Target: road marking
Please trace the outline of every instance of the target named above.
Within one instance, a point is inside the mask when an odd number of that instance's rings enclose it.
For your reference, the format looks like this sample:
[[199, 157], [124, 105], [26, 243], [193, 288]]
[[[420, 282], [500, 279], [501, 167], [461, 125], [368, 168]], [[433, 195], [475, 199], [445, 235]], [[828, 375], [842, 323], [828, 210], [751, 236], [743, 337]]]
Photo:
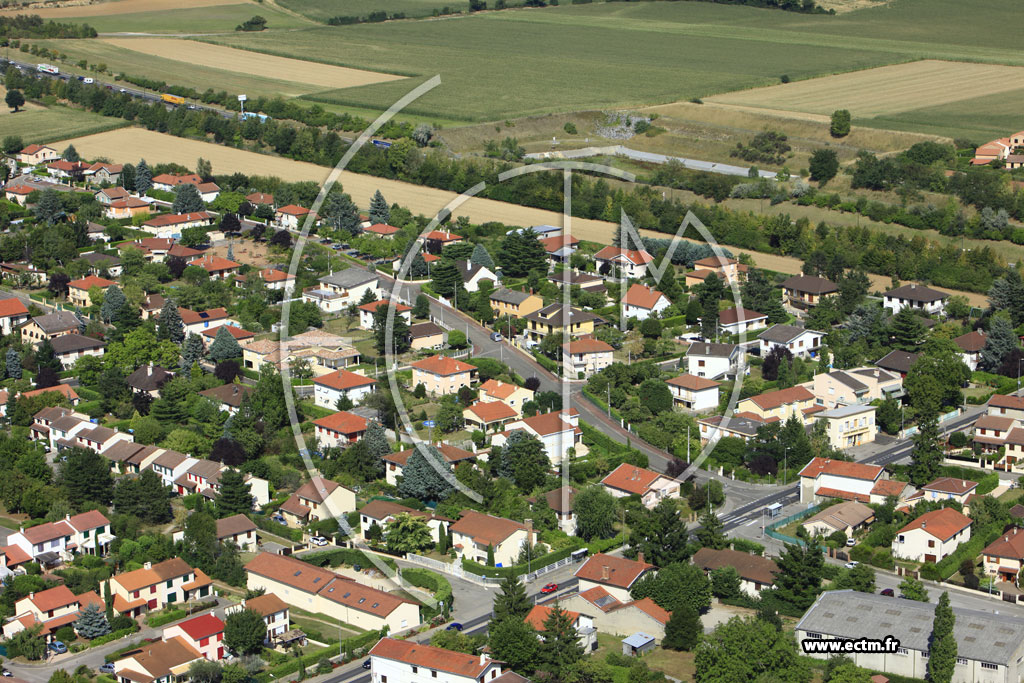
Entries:
[[757, 519], [753, 519], [744, 526], [747, 526], [748, 527], [754, 524], [758, 523], [759, 520]]

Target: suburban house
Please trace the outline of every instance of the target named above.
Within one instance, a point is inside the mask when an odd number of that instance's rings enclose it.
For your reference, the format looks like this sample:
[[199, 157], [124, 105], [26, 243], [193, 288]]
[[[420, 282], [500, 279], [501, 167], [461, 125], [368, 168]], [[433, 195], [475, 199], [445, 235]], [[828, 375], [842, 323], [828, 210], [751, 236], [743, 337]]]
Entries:
[[501, 430], [506, 423], [519, 417], [515, 409], [500, 401], [478, 401], [464, 408], [463, 415], [467, 427], [476, 428], [485, 433]]
[[983, 569], [986, 576], [995, 576], [1001, 581], [1016, 585], [1021, 570], [1024, 566], [1024, 529], [1014, 527], [1004, 531], [998, 538], [982, 550]]
[[147, 465], [160, 476], [165, 486], [172, 486], [174, 482], [188, 471], [194, 463], [195, 459], [173, 450], [166, 450], [160, 449], [163, 451], [158, 453]]
[[265, 643], [273, 644], [277, 638], [288, 631], [290, 627], [290, 613], [289, 606], [274, 593], [266, 593], [263, 595], [249, 599], [244, 598], [237, 604], [225, 608], [225, 615], [229, 616], [236, 611], [241, 611], [247, 609], [254, 611], [262, 616], [267, 629]]
[[132, 196], [127, 189], [119, 186], [114, 186], [97, 190], [94, 194], [97, 203], [107, 206], [116, 201], [128, 199]]
[[[598, 645], [597, 638], [597, 631], [594, 625], [594, 619], [590, 615], [563, 609], [578, 637], [578, 644], [586, 653], [597, 649]], [[554, 608], [545, 604], [535, 604], [523, 620], [540, 634], [539, 637], [543, 638], [542, 634], [545, 630], [545, 623], [549, 618]]]
[[456, 244], [462, 241], [462, 236], [447, 231], [433, 230], [423, 237], [425, 251], [431, 254], [440, 254], [444, 246], [451, 244]]
[[801, 357], [806, 358], [811, 356], [818, 350], [825, 333], [784, 324], [777, 324], [757, 335], [760, 342], [760, 353], [762, 358], [767, 356], [774, 348], [779, 347], [786, 349], [795, 357]]
[[637, 633], [648, 634], [660, 642], [664, 637], [665, 627], [672, 614], [659, 606], [649, 597], [638, 600], [620, 601], [601, 586], [596, 586], [587, 590], [561, 597], [559, 602], [563, 609], [592, 614], [594, 627], [603, 633], [621, 637], [630, 636]]
[[84, 278], [68, 282], [68, 302], [73, 305], [85, 308], [91, 306], [93, 302], [90, 297], [89, 291], [94, 287], [105, 293], [108, 288], [116, 284], [116, 282], [103, 278], [91, 275]]
[[230, 415], [235, 415], [240, 409], [244, 399], [248, 395], [253, 391], [253, 387], [235, 382], [225, 384], [198, 392], [200, 396], [204, 397], [216, 405], [219, 410], [226, 412]]
[[14, 615], [3, 626], [3, 636], [8, 639], [24, 629], [41, 625], [40, 635], [50, 640], [59, 628], [74, 624], [82, 610], [89, 606], [94, 606], [102, 611], [105, 603], [93, 590], [75, 596], [66, 585], [60, 585], [49, 589], [33, 593], [16, 601], [14, 605]]
[[206, 227], [213, 223], [213, 214], [204, 211], [184, 214], [162, 214], [154, 217], [142, 223], [139, 229], [158, 237], [165, 237], [178, 238], [183, 230], [194, 227]]
[[365, 228], [363, 232], [382, 239], [393, 239], [395, 234], [401, 231], [396, 227], [381, 223], [376, 223]]
[[[978, 445], [985, 452], [996, 452], [1000, 447], [1011, 445], [1007, 442], [1016, 442], [1016, 438], [1011, 439], [1010, 435], [1012, 431], [1019, 428], [1019, 421], [1015, 418], [998, 416], [990, 414], [982, 414], [974, 424], [972, 439], [974, 444]], [[1015, 450], [1008, 447], [1007, 451]]]
[[173, 373], [159, 366], [151, 364], [146, 364], [133, 371], [125, 380], [128, 387], [135, 393], [147, 393], [154, 399], [158, 397], [160, 388], [173, 377]]
[[354, 406], [376, 389], [377, 380], [358, 373], [340, 369], [314, 378], [314, 402], [318, 406], [334, 410], [338, 409], [338, 401], [343, 397], [348, 398]]
[[377, 275], [358, 268], [350, 268], [319, 278], [319, 285], [303, 289], [302, 297], [303, 302], [314, 303], [325, 313], [336, 313], [344, 311], [352, 304], [357, 304], [368, 291], [376, 298], [379, 279]]
[[849, 405], [822, 411], [813, 415], [814, 423], [823, 422], [830, 445], [836, 449], [841, 450], [866, 443], [873, 442], [877, 433], [876, 418], [876, 407], [872, 405]]
[[606, 246], [593, 255], [600, 274], [609, 276], [614, 273], [614, 268], [619, 268], [623, 277], [630, 279], [641, 279], [646, 277], [648, 264], [652, 263], [654, 259], [646, 250], [632, 250], [611, 246]]
[[324, 448], [343, 447], [356, 442], [365, 434], [368, 424], [367, 419], [347, 411], [340, 411], [313, 421], [314, 429], [318, 444]]
[[870, 525], [874, 520], [874, 510], [863, 503], [856, 501], [845, 501], [829, 507], [817, 513], [803, 522], [802, 526], [811, 536], [820, 535], [826, 537], [838, 531], [845, 533], [848, 537], [852, 537], [853, 533]]
[[632, 317], [642, 321], [652, 316], [656, 316], [672, 304], [663, 293], [641, 284], [634, 283], [622, 298], [621, 302], [624, 316], [628, 318]]
[[571, 256], [578, 248], [579, 240], [574, 236], [559, 235], [545, 238], [538, 238], [538, 240], [544, 248], [549, 260], [552, 264], [569, 262]]
[[257, 550], [257, 526], [245, 515], [240, 513], [216, 521], [216, 533], [218, 541], [233, 543], [241, 552], [253, 552]]
[[35, 166], [60, 159], [60, 155], [57, 150], [44, 145], [30, 144], [17, 153], [17, 159], [20, 164]]
[[695, 342], [688, 347], [686, 354], [688, 373], [696, 376], [715, 380], [735, 377], [739, 369], [742, 357], [742, 351], [739, 345], [708, 342]]
[[308, 362], [314, 375], [326, 374], [338, 369], [360, 364], [361, 354], [345, 338], [317, 329], [300, 333], [283, 342], [268, 340], [251, 341], [242, 345], [243, 364], [246, 368], [258, 369], [267, 364], [280, 371], [285, 360], [292, 364], [302, 361]]
[[631, 601], [630, 588], [647, 573], [655, 571], [654, 566], [645, 562], [642, 553], [634, 560], [602, 553], [595, 553], [573, 574], [578, 580], [578, 589], [581, 595], [591, 589], [600, 587], [615, 599], [624, 602]]
[[[101, 454], [120, 441], [133, 441], [134, 437], [130, 433], [122, 432], [116, 429], [100, 426], [90, 423], [90, 427], [79, 430], [75, 436], [74, 446], [92, 449]], [[57, 444], [62, 447], [68, 444]]]
[[113, 220], [129, 220], [137, 216], [144, 214], [149, 214], [152, 210], [150, 203], [137, 197], [126, 197], [128, 198], [114, 200], [105, 206], [104, 211], [104, 217]]
[[393, 501], [374, 499], [358, 510], [360, 522], [360, 531], [364, 538], [375, 523], [381, 530], [385, 530], [387, 523], [395, 519], [398, 515], [405, 514], [422, 519], [429, 527], [433, 537], [437, 537], [440, 528], [447, 534], [447, 529], [453, 520], [436, 515], [430, 511], [421, 511], [410, 508]]
[[370, 683], [418, 683], [429, 683], [442, 680], [446, 683], [485, 683], [499, 679], [502, 675], [502, 662], [492, 660], [485, 652], [479, 655], [462, 653], [422, 644], [409, 640], [400, 640], [384, 637], [369, 652]]
[[955, 551], [960, 544], [970, 540], [971, 518], [952, 508], [941, 508], [923, 514], [899, 530], [892, 544], [892, 553], [894, 557], [920, 562], [936, 563]]
[[976, 330], [957, 337], [952, 340], [959, 348], [961, 352], [961, 357], [965, 365], [973, 372], [978, 370], [978, 365], [981, 359], [981, 352], [987, 342], [987, 337], [983, 331]]
[[6, 335], [13, 334], [14, 328], [29, 320], [29, 314], [27, 309], [20, 299], [13, 297], [0, 299], [0, 334]]
[[551, 334], [562, 336], [567, 333], [571, 337], [579, 337], [592, 335], [598, 322], [603, 322], [601, 318], [595, 314], [572, 307], [567, 307], [560, 303], [554, 303], [525, 316], [528, 323], [526, 331], [532, 340], [538, 341]]
[[733, 567], [740, 576], [740, 590], [751, 597], [757, 597], [762, 589], [774, 586], [775, 577], [779, 572], [779, 568], [773, 560], [757, 555], [730, 549], [716, 549], [705, 547], [697, 551], [692, 559], [692, 563], [710, 575], [711, 571], [724, 567]]
[[537, 540], [537, 534], [530, 526], [511, 520], [467, 509], [462, 512], [459, 519], [449, 527], [457, 556], [487, 566], [489, 555], [493, 553], [494, 566], [510, 566], [515, 564], [524, 544], [528, 543], [532, 546]]
[[929, 314], [944, 314], [945, 308], [945, 302], [949, 295], [943, 292], [915, 283], [910, 283], [884, 293], [883, 306], [894, 315], [906, 307]]
[[680, 498], [680, 482], [665, 475], [626, 463], [622, 463], [618, 467], [603, 478], [601, 483], [615, 499], [635, 495], [640, 496], [642, 504], [649, 509], [653, 509], [663, 498]]
[[829, 280], [820, 277], [804, 275], [798, 275], [786, 279], [782, 284], [784, 303], [793, 308], [804, 310], [811, 308], [819, 304], [824, 297], [836, 294], [838, 290], [837, 285]]
[[978, 482], [957, 478], [941, 477], [921, 487], [919, 491], [920, 497], [912, 497], [907, 501], [916, 504], [919, 500], [938, 501], [954, 501], [966, 507], [971, 496], [975, 494], [978, 486]]
[[187, 676], [191, 663], [204, 659], [202, 655], [180, 638], [170, 638], [149, 643], [144, 647], [130, 652], [114, 662], [114, 676], [119, 683], [169, 683]]
[[478, 291], [483, 280], [487, 280], [491, 282], [492, 290], [498, 281], [498, 276], [490, 269], [480, 265], [474, 264], [468, 260], [457, 260], [454, 263], [461, 276], [466, 291], [472, 293]]
[[469, 364], [447, 356], [435, 355], [412, 363], [412, 387], [423, 384], [428, 394], [437, 395], [443, 395], [457, 393], [460, 388], [470, 386], [475, 375], [476, 367]]
[[500, 402], [511, 408], [517, 418], [522, 417], [522, 409], [524, 404], [534, 398], [534, 391], [521, 386], [493, 379], [489, 379], [479, 386], [478, 400], [483, 403]]
[[903, 379], [920, 355], [900, 350], [894, 350], [887, 354], [882, 358], [875, 362], [875, 366], [882, 369], [898, 375]]
[[559, 286], [565, 288], [579, 287], [583, 291], [594, 293], [598, 293], [603, 296], [607, 296], [607, 285], [605, 280], [598, 275], [567, 268], [555, 273], [550, 274], [549, 280]]
[[181, 638], [188, 646], [197, 651], [206, 659], [212, 661], [218, 661], [224, 658], [225, 654], [224, 645], [224, 635], [225, 623], [212, 612], [198, 616], [168, 627], [163, 630], [163, 639]]
[[[868, 634], [874, 639], [890, 634], [900, 643], [896, 654], [859, 652], [848, 655], [858, 667], [913, 678], [927, 678], [934, 605], [908, 600], [898, 600], [877, 594], [863, 593], [847, 589], [827, 591], [821, 594], [796, 625], [795, 635], [800, 647], [807, 640], [856, 640]], [[1024, 621], [1001, 610], [997, 613], [953, 607], [953, 635], [957, 645], [957, 659], [953, 679], [959, 683], [988, 683], [1018, 681], [1024, 669], [1024, 638]], [[809, 656], [825, 660], [830, 655], [816, 653]]]
[[577, 456], [583, 456], [588, 452], [582, 442], [582, 431], [579, 426], [579, 415], [575, 408], [566, 410], [554, 411], [523, 418], [507, 424], [505, 431], [492, 437], [492, 445], [503, 446], [509, 433], [517, 429], [521, 429], [540, 440], [549, 458], [554, 465], [561, 463], [568, 457], [570, 448], [574, 448]]
[[[382, 458], [385, 463], [385, 476], [387, 483], [394, 486], [398, 485], [398, 477], [402, 476], [402, 472], [415, 449], [411, 448], [400, 452], [386, 454]], [[453, 469], [459, 463], [463, 461], [474, 461], [478, 456], [477, 454], [445, 443], [440, 443], [435, 446], [445, 461]]]
[[723, 333], [736, 335], [766, 328], [768, 316], [745, 308], [732, 307], [719, 312], [719, 328]]
[[586, 338], [562, 344], [563, 353], [562, 360], [566, 376], [571, 379], [585, 379], [611, 365], [613, 361], [613, 347], [605, 342], [596, 339]]
[[121, 174], [123, 170], [123, 164], [115, 164], [103, 162], [96, 162], [85, 169], [84, 175], [90, 184], [105, 184], [103, 183], [115, 184], [119, 182]]
[[212, 594], [212, 581], [201, 570], [192, 568], [181, 558], [175, 557], [156, 564], [145, 562], [142, 568], [116, 575], [108, 580], [110, 592], [113, 597], [114, 611], [135, 618], [145, 610], [150, 611], [161, 609], [170, 604], [204, 598]]
[[178, 307], [178, 311], [183, 323], [186, 335], [191, 334], [200, 334], [207, 330], [212, 330], [222, 325], [229, 324], [236, 324], [229, 317], [225, 308], [219, 308], [209, 309], [202, 311], [194, 311], [182, 307]]
[[748, 269], [747, 266], [738, 263], [737, 259], [715, 255], [694, 261], [694, 268], [698, 270], [708, 270], [721, 274], [729, 285], [744, 278]]
[[56, 356], [66, 370], [72, 368], [79, 359], [86, 356], [100, 357], [104, 354], [105, 342], [75, 333], [58, 336], [50, 342]]
[[815, 405], [815, 397], [806, 387], [799, 385], [788, 388], [772, 391], [750, 397], [739, 401], [736, 407], [737, 412], [750, 413], [765, 421], [776, 419], [785, 421], [792, 417], [804, 423], [806, 417], [821, 407]]
[[409, 330], [409, 337], [412, 350], [435, 349], [439, 349], [444, 345], [445, 339], [445, 330], [436, 324], [428, 321], [410, 325]]
[[265, 205], [270, 206], [272, 209], [275, 205], [274, 194], [259, 192], [253, 192], [245, 197], [246, 201], [254, 206]]
[[312, 522], [335, 518], [337, 515], [349, 512], [356, 508], [355, 494], [352, 490], [333, 481], [317, 475], [297, 489], [279, 508], [289, 527], [300, 528]]
[[248, 590], [265, 589], [267, 594], [275, 594], [288, 605], [330, 617], [366, 630], [379, 630], [386, 627], [393, 634], [419, 625], [419, 606], [412, 602], [294, 558], [262, 551], [246, 565]]
[[67, 180], [74, 182], [82, 179], [84, 172], [89, 166], [82, 161], [70, 162], [62, 159], [45, 164], [47, 172], [51, 177]]
[[100, 511], [91, 511], [72, 516], [67, 514], [64, 519], [53, 522], [48, 522], [14, 532], [9, 535], [6, 544], [17, 546], [31, 557], [43, 563], [51, 563], [56, 559], [67, 561], [77, 554], [106, 555], [114, 538], [109, 521]]
[[226, 279], [237, 272], [241, 265], [235, 261], [212, 254], [208, 252], [197, 258], [187, 262], [189, 266], [197, 266], [203, 268], [208, 274], [211, 280], [221, 280]]
[[800, 502], [810, 502], [817, 499], [838, 498], [866, 503], [870, 501], [871, 492], [878, 481], [888, 478], [883, 467], [874, 465], [814, 457], [800, 472]]
[[549, 509], [555, 512], [559, 529], [571, 536], [575, 535], [576, 525], [576, 517], [574, 511], [574, 500], [578, 490], [571, 486], [563, 486], [543, 494]]
[[489, 297], [490, 304], [495, 313], [495, 317], [499, 318], [507, 315], [516, 318], [522, 318], [542, 308], [544, 300], [538, 295], [502, 287], [494, 290]]
[[268, 290], [283, 291], [289, 291], [293, 289], [296, 281], [295, 276], [277, 268], [264, 268], [245, 275], [236, 275], [235, 282], [237, 287], [243, 287], [250, 276], [255, 277], [262, 281]]
[[[359, 316], [359, 328], [366, 330], [372, 330], [374, 325], [374, 319], [377, 312], [381, 306], [394, 308], [394, 318], [401, 317], [407, 325], [411, 325], [412, 319], [411, 313], [412, 308], [399, 302], [392, 302], [387, 299], [383, 299], [363, 304], [358, 306]], [[391, 315], [388, 311], [385, 316]]]
[[903, 384], [901, 376], [897, 373], [874, 367], [866, 367], [847, 370], [834, 370], [827, 373], [816, 373], [811, 380], [802, 385], [814, 394], [817, 404], [828, 408], [834, 408], [846, 405], [862, 405], [888, 398], [898, 398], [902, 396]]
[[673, 398], [673, 405], [684, 409], [689, 412], [699, 413], [716, 409], [719, 404], [719, 382], [687, 373], [670, 379], [666, 381]]
[[697, 420], [701, 443], [714, 442], [723, 437], [730, 437], [739, 438], [746, 442], [755, 437], [759, 428], [766, 423], [757, 416], [751, 413], [735, 413], [731, 416], [715, 415]]
[[115, 278], [120, 277], [123, 271], [122, 261], [119, 257], [100, 252], [88, 252], [78, 258], [89, 266], [89, 273], [98, 276], [107, 276]]
[[[309, 209], [294, 204], [284, 206], [275, 209], [274, 222], [280, 227], [287, 230], [298, 230], [311, 212]], [[314, 213], [314, 221], [317, 217]]]

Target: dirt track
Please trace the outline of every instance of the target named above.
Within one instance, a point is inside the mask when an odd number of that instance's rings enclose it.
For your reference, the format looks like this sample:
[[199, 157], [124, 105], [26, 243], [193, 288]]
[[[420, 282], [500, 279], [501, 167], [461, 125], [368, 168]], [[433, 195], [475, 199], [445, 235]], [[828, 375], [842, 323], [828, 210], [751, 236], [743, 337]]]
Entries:
[[[141, 155], [149, 164], [175, 162], [192, 168], [199, 157], [210, 161], [216, 173], [240, 172], [250, 175], [276, 176], [294, 181], [306, 179], [323, 184], [331, 170], [309, 163], [264, 155], [205, 142], [184, 139], [139, 128], [127, 128], [54, 143], [54, 148], [62, 149], [71, 142], [84, 158], [104, 156], [114, 161], [136, 163]], [[456, 193], [343, 171], [339, 179], [344, 189], [360, 207], [367, 207], [374, 192], [379, 189], [389, 202], [396, 202], [424, 215], [434, 215], [457, 197]], [[562, 225], [562, 213], [510, 204], [488, 199], [472, 198], [452, 209], [454, 216], [466, 215], [473, 222], [497, 221], [511, 225]], [[570, 226], [571, 233], [580, 239], [609, 244], [618, 225], [609, 222], [573, 217]], [[758, 267], [788, 274], [801, 273], [802, 261], [795, 258], [743, 250], [750, 254]], [[967, 296], [972, 305], [985, 306], [988, 300], [985, 295], [938, 288]], [[884, 291], [890, 288], [890, 278], [871, 274], [872, 287]], [[642, 229], [641, 235], [664, 238], [666, 234]]]

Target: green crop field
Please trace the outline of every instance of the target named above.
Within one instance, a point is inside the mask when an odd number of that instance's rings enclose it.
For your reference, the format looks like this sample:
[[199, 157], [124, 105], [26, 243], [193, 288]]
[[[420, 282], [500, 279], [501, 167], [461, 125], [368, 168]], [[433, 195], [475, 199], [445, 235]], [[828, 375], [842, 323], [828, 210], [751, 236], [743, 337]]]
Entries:
[[403, 13], [410, 18], [431, 16], [435, 10], [440, 10], [445, 7], [457, 11], [468, 11], [468, 0], [390, 0], [383, 5], [375, 0], [278, 0], [280, 5], [317, 21], [325, 22], [332, 17], [341, 16], [367, 16], [370, 12], [384, 10], [390, 14]]
[[225, 31], [233, 31], [236, 26], [257, 14], [267, 19], [267, 29], [282, 29], [311, 26], [312, 22], [289, 14], [264, 3], [259, 5], [252, 3], [218, 5], [203, 7], [188, 7], [185, 2], [182, 8], [172, 10], [102, 14], [78, 17], [59, 17], [57, 21], [88, 23], [100, 32], [109, 33], [124, 32], [165, 33], [203, 33]]
[[21, 137], [26, 144], [33, 143], [43, 144], [71, 137], [84, 136], [116, 129], [129, 125], [126, 121], [89, 112], [57, 106], [47, 108], [30, 108], [15, 114], [9, 113], [0, 114], [0, 139], [10, 135]]
[[959, 101], [931, 107], [909, 110], [896, 114], [854, 121], [859, 125], [881, 128], [934, 134], [969, 140], [979, 144], [992, 139], [1003, 137], [1022, 128], [1022, 112], [1024, 112], [1024, 89], [1018, 89], [985, 98]]

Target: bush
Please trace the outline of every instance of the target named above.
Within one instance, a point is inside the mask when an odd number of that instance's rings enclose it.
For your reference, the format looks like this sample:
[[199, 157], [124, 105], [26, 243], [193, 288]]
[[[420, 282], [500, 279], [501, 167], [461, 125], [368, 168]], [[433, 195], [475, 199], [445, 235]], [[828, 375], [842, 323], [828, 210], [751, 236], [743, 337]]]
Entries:
[[152, 627], [156, 627], [185, 618], [187, 614], [185, 609], [169, 610], [147, 617], [147, 626]]
[[920, 569], [920, 578], [935, 581], [940, 581], [942, 577], [940, 571], [934, 563], [924, 563]]
[[[342, 548], [305, 555], [299, 559], [319, 567], [333, 567], [343, 564], [351, 566], [359, 565], [364, 568], [374, 566], [374, 560], [359, 550]], [[390, 558], [375, 556], [375, 558], [382, 561], [394, 571], [397, 567], [395, 561]]]
[[76, 640], [77, 636], [73, 626], [67, 625], [60, 628], [55, 632], [54, 636], [56, 639], [65, 643], [69, 643]]
[[[440, 574], [426, 569], [415, 568], [403, 569], [402, 578], [414, 586], [427, 589], [433, 594], [433, 598], [439, 603], [443, 603], [449, 611], [453, 606], [453, 592], [450, 582]], [[423, 621], [427, 622], [441, 612], [439, 609], [421, 608]]]

